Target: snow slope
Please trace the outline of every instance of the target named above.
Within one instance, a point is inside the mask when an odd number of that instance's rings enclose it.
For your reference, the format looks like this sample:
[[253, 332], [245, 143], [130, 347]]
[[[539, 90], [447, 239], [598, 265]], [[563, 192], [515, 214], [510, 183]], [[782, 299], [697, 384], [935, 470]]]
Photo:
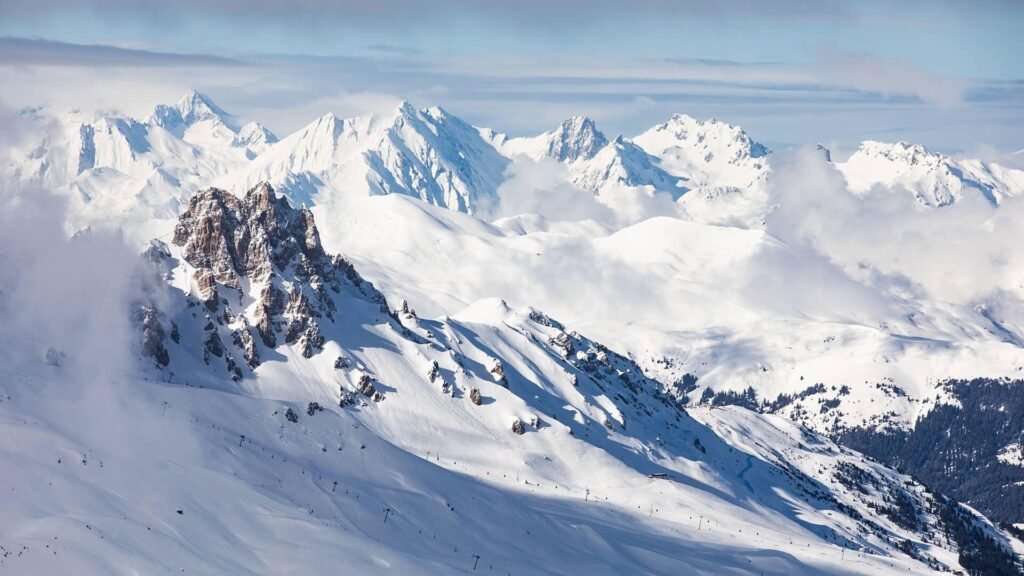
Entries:
[[[1012, 377], [1024, 363], [1020, 348], [978, 310], [881, 292], [854, 280], [811, 251], [786, 245], [759, 231], [702, 225], [669, 218], [652, 219], [613, 233], [586, 225], [521, 233], [520, 220], [494, 226], [397, 197], [371, 198], [340, 217], [314, 206], [312, 213], [335, 218], [321, 233], [329, 250], [344, 250], [360, 270], [388, 292], [406, 300], [427, 315], [438, 315], [490, 296], [547, 310], [589, 335], [633, 356], [652, 374], [666, 382], [680, 382], [687, 373], [700, 379], [692, 398], [699, 401], [705, 390], [742, 392], [753, 386], [760, 400], [774, 401], [784, 394], [795, 397], [822, 382], [828, 390], [808, 395], [785, 408], [819, 430], [828, 432], [834, 424], [855, 425], [871, 422], [908, 426], [942, 394], [935, 386], [938, 379], [992, 372]], [[821, 402], [839, 399], [842, 408], [822, 411]], [[852, 393], [839, 394], [845, 384]]]

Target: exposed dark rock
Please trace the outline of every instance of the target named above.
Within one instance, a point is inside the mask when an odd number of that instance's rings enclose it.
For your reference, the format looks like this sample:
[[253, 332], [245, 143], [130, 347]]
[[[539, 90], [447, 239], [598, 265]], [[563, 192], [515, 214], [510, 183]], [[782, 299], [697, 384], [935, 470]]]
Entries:
[[141, 347], [143, 355], [152, 359], [161, 366], [167, 366], [170, 360], [169, 353], [165, 345], [166, 335], [165, 331], [159, 320], [159, 313], [155, 307], [149, 305], [139, 304], [136, 309], [134, 319], [142, 326], [142, 340]]
[[521, 419], [516, 418], [513, 422], [511, 428], [513, 432], [519, 435], [525, 434], [525, 427]]
[[246, 362], [250, 369], [256, 368], [260, 363], [258, 351], [253, 337], [248, 326], [244, 324], [233, 332], [233, 341], [235, 345], [243, 351]]
[[368, 398], [369, 398], [376, 402], [380, 402], [385, 398], [383, 394], [379, 392], [373, 384], [373, 378], [367, 374], [362, 374], [359, 379], [356, 386], [358, 391]]
[[[193, 277], [199, 297], [213, 314], [224, 309], [224, 314], [216, 317], [218, 322], [234, 325], [243, 317], [229, 314], [226, 297], [236, 292], [241, 303], [243, 286], [247, 286], [247, 293], [258, 295], [251, 322], [264, 346], [272, 348], [283, 342], [296, 346], [303, 356], [311, 357], [323, 348], [322, 321], [335, 321], [336, 305], [331, 295], [341, 292], [343, 284], [347, 284], [361, 296], [387, 310], [385, 298], [368, 282], [364, 281], [345, 258], [324, 253], [312, 214], [307, 208], [293, 208], [284, 197], [277, 196], [268, 184], [263, 183], [249, 190], [242, 199], [217, 188], [206, 189], [194, 195], [174, 230], [173, 243], [182, 248], [182, 256], [195, 270]], [[250, 367], [259, 365], [259, 353], [247, 326], [236, 328], [234, 343], [241, 351]], [[208, 355], [221, 356], [224, 352], [216, 336], [208, 335], [204, 344]], [[154, 259], [166, 252], [152, 247]]]
[[505, 374], [503, 365], [501, 361], [496, 358], [493, 365], [490, 369], [490, 373], [494, 376], [496, 383], [508, 389], [509, 386], [507, 378]]

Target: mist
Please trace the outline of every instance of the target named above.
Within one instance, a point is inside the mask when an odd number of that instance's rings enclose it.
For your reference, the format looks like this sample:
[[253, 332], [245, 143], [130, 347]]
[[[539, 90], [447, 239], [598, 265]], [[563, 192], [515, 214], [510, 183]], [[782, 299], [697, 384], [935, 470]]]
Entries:
[[855, 280], [884, 292], [908, 299], [927, 299], [973, 307], [990, 305], [996, 302], [1011, 308], [1009, 300], [1020, 302], [1024, 285], [1024, 229], [1018, 224], [1024, 220], [1024, 199], [1008, 197], [996, 208], [978, 193], [966, 188], [964, 198], [951, 206], [933, 209], [918, 204], [906, 189], [877, 187], [862, 195], [850, 192], [842, 175], [813, 150], [800, 150], [775, 158], [771, 183], [777, 206], [767, 219], [766, 231], [793, 246], [813, 250]]
[[669, 194], [657, 192], [648, 187], [606, 186], [598, 194], [582, 189], [574, 184], [567, 166], [553, 159], [534, 160], [520, 155], [506, 169], [504, 182], [497, 188], [495, 198], [483, 198], [479, 207], [481, 216], [490, 220], [526, 214], [539, 215], [550, 221], [574, 222], [584, 220], [591, 220], [609, 228], [616, 229], [658, 216], [679, 216], [679, 210]]
[[[147, 361], [141, 354], [141, 328], [132, 322], [132, 309], [142, 301], [164, 306], [166, 289], [151, 280], [153, 273], [146, 261], [126, 243], [120, 230], [84, 230], [69, 236], [65, 229], [66, 199], [41, 188], [13, 187], [0, 183], [0, 375], [0, 388], [8, 399], [26, 408], [45, 404], [45, 408], [31, 411], [50, 415], [50, 425], [62, 428], [86, 446], [130, 458], [169, 441], [159, 427], [150, 425], [159, 415], [145, 387], [157, 385], [145, 377]], [[31, 131], [21, 131], [19, 116], [5, 109], [0, 119], [0, 132], [0, 160]], [[180, 434], [174, 434], [174, 444], [183, 450], [192, 445]]]

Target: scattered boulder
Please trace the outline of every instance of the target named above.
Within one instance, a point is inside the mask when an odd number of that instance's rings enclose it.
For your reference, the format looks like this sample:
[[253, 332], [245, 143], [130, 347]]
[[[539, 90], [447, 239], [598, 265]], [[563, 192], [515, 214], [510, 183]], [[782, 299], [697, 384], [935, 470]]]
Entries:
[[519, 435], [525, 434], [525, 427], [521, 419], [517, 418], [513, 422], [511, 428], [513, 432]]
[[508, 381], [501, 360], [495, 359], [493, 364], [489, 372], [494, 376], [496, 383], [506, 388], [509, 387]]
[[444, 395], [450, 396], [454, 396], [454, 388], [450, 382], [445, 378], [441, 372], [438, 362], [435, 359], [432, 363], [428, 373], [428, 378], [431, 383], [437, 383], [439, 380], [441, 384], [441, 390]]
[[48, 365], [56, 367], [61, 366], [66, 358], [66, 354], [62, 351], [57, 349], [50, 345], [44, 353], [44, 362]]
[[373, 384], [373, 378], [367, 374], [362, 374], [357, 383], [357, 390], [365, 396], [371, 399], [375, 402], [380, 402], [385, 398], [383, 394], [378, 391]]

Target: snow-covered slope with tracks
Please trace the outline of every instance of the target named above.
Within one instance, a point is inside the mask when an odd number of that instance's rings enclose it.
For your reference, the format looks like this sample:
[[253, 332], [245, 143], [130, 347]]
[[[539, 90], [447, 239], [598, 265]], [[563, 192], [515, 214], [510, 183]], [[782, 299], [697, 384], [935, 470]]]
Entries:
[[[499, 299], [483, 299], [450, 316], [424, 317], [404, 303], [393, 308], [347, 259], [325, 252], [313, 217], [261, 185], [240, 198], [215, 189], [193, 195], [168, 244], [155, 244], [144, 254], [151, 268], [133, 302], [135, 347], [147, 365], [93, 380], [78, 345], [39, 356], [8, 348], [0, 392], [0, 456], [13, 497], [0, 499], [2, 567], [17, 572], [131, 573], [156, 571], [271, 574], [346, 569], [359, 574], [474, 571], [617, 574], [624, 572], [718, 574], [927, 574], [938, 568], [957, 569], [960, 543], [948, 535], [961, 525], [1010, 546], [1006, 536], [964, 508], [955, 519], [939, 512], [944, 501], [907, 478], [782, 420], [735, 408], [685, 411], [675, 390], [645, 376], [636, 363], [532, 308], [514, 308]], [[94, 369], [104, 358], [87, 358]]]

